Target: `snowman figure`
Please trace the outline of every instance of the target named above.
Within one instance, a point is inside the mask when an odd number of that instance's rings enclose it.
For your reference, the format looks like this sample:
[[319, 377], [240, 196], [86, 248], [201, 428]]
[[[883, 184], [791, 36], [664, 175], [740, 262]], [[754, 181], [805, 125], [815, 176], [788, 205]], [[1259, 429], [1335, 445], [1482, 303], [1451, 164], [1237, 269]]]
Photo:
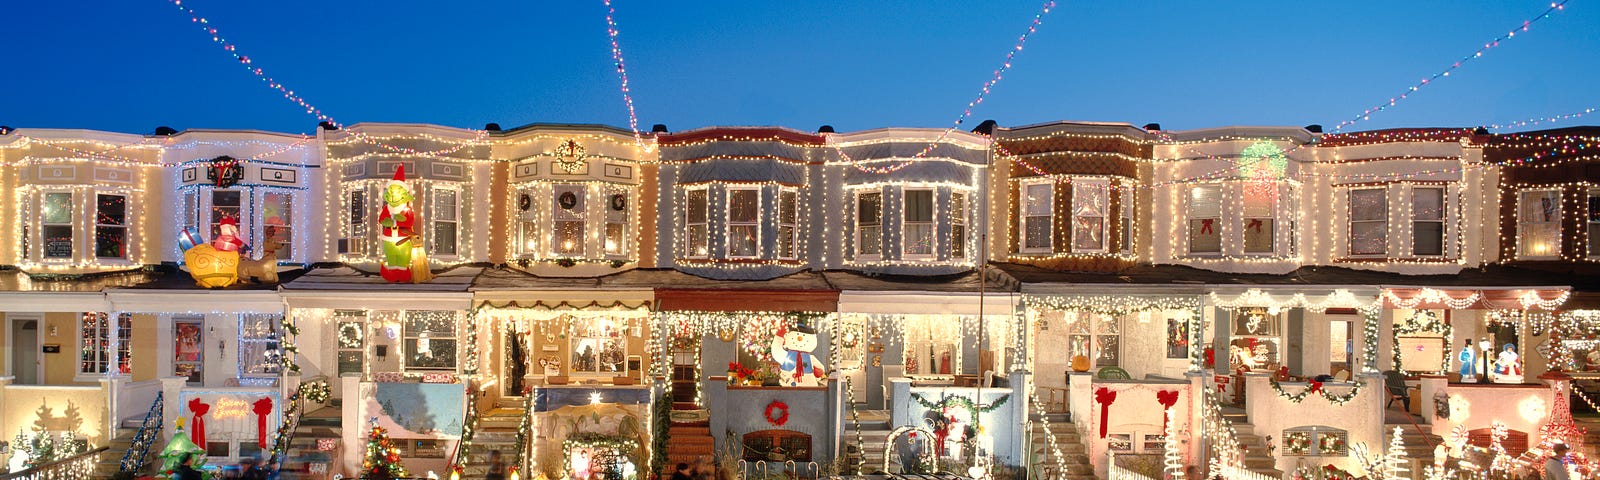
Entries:
[[772, 342], [771, 353], [780, 366], [780, 384], [787, 386], [817, 386], [826, 375], [826, 367], [821, 361], [816, 359], [812, 352], [819, 346], [815, 329], [805, 323], [798, 323], [791, 327], [779, 329]]

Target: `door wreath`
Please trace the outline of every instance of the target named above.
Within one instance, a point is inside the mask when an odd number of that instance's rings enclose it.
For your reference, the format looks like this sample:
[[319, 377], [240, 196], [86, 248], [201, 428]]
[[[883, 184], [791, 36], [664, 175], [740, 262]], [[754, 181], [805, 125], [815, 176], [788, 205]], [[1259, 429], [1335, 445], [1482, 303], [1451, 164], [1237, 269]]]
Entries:
[[789, 417], [789, 408], [786, 403], [778, 400], [774, 400], [765, 408], [765, 417], [768, 422], [775, 426], [782, 426], [786, 424]]

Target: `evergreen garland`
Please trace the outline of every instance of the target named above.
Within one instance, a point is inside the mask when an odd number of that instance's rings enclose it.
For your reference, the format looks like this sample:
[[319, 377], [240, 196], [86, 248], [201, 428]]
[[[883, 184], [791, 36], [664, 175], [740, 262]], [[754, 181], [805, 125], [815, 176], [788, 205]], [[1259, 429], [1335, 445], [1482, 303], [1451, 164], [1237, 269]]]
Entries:
[[[1342, 405], [1354, 399], [1361, 391], [1363, 384], [1360, 380], [1353, 383], [1353, 388], [1348, 393], [1341, 395], [1335, 395], [1330, 393], [1324, 388], [1318, 389], [1316, 393], [1334, 405]], [[1293, 403], [1299, 403], [1309, 397], [1312, 392], [1312, 388], [1310, 386], [1296, 394], [1291, 394], [1286, 391], [1278, 380], [1274, 379], [1269, 379], [1269, 383], [1277, 394], [1281, 397], [1289, 400]]]
[[910, 395], [918, 404], [927, 409], [942, 409], [949, 406], [961, 407], [974, 416], [981, 413], [988, 413], [997, 409], [1008, 401], [1010, 394], [1000, 395], [993, 403], [985, 405], [977, 404], [974, 400], [961, 396], [953, 396], [945, 395], [937, 402], [931, 402], [918, 393], [914, 392]]

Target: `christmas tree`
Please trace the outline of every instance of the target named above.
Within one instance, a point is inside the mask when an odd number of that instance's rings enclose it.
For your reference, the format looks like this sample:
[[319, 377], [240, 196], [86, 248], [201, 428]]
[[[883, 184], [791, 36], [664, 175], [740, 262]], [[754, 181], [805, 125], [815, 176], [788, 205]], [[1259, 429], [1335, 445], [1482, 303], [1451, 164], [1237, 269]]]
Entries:
[[184, 419], [179, 417], [176, 421], [176, 432], [166, 446], [158, 455], [162, 460], [160, 471], [163, 476], [171, 477], [182, 463], [185, 457], [191, 456], [195, 457], [190, 467], [200, 471], [206, 462], [205, 450], [194, 443], [184, 431]]
[[398, 450], [388, 436], [385, 429], [379, 426], [375, 418], [371, 421], [372, 427], [368, 437], [365, 457], [363, 461], [363, 472], [359, 478], [365, 480], [387, 480], [408, 477], [408, 473], [400, 463]]
[[1408, 474], [1407, 461], [1404, 457], [1403, 432], [1401, 427], [1395, 427], [1389, 447], [1384, 458], [1385, 479], [1392, 480], [1406, 479], [1410, 477]]
[[1164, 464], [1163, 471], [1165, 480], [1185, 480], [1185, 475], [1183, 461], [1183, 456], [1179, 449], [1174, 418], [1175, 416], [1174, 410], [1169, 408], [1165, 412], [1166, 421], [1163, 441], [1164, 451]]

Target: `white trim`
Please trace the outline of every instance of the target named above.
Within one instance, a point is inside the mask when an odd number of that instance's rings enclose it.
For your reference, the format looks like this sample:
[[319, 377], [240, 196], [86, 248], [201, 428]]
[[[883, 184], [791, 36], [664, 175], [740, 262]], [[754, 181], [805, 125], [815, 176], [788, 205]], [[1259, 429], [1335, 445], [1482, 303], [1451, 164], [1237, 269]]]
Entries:
[[[937, 259], [940, 244], [938, 232], [939, 221], [938, 190], [934, 188], [913, 188], [901, 187], [900, 192], [900, 259], [907, 261], [925, 261]], [[908, 236], [910, 223], [907, 219], [908, 211], [907, 204], [910, 192], [928, 192], [931, 211], [929, 221], [916, 223], [920, 225], [926, 225], [932, 229], [929, 236], [931, 243], [928, 253], [910, 253], [908, 249]]]
[[[696, 185], [682, 188], [683, 194], [683, 204], [684, 212], [675, 220], [682, 221], [681, 229], [677, 229], [683, 235], [684, 241], [682, 247], [682, 258], [689, 259], [706, 259], [710, 257], [711, 249], [711, 238], [709, 229], [711, 205], [708, 185]], [[703, 192], [705, 197], [704, 222], [690, 223], [688, 217], [690, 212], [688, 199], [690, 194], [697, 191]], [[699, 225], [703, 227], [705, 238], [703, 243], [705, 250], [703, 254], [697, 254], [691, 250], [691, 240], [688, 228], [694, 225]]]
[[[883, 249], [884, 191], [883, 187], [873, 186], [875, 187], [856, 188], [850, 190], [852, 196], [851, 207], [851, 224], [853, 228], [852, 237], [853, 246], [851, 262], [863, 262], [880, 261], [883, 257]], [[862, 253], [862, 246], [866, 243], [862, 241], [861, 202], [863, 194], [878, 194], [878, 221], [875, 225], [878, 230], [878, 248], [876, 253]]]
[[6, 363], [6, 375], [15, 378], [16, 367], [15, 363], [17, 350], [14, 341], [17, 337], [16, 323], [20, 320], [35, 320], [35, 383], [25, 385], [45, 385], [45, 373], [42, 349], [44, 342], [44, 333], [46, 326], [44, 313], [7, 313], [3, 316], [7, 319], [5, 344], [9, 357], [4, 359]]
[[[1562, 231], [1562, 217], [1565, 213], [1562, 203], [1564, 203], [1564, 193], [1562, 188], [1556, 187], [1549, 188], [1542, 187], [1538, 188], [1516, 189], [1516, 209], [1514, 213], [1515, 227], [1513, 234], [1515, 241], [1513, 257], [1519, 260], [1559, 260], [1563, 255], [1561, 240], [1565, 239]], [[1553, 222], [1556, 226], [1557, 234], [1554, 247], [1554, 253], [1549, 255], [1523, 255], [1523, 241], [1529, 237], [1523, 230], [1525, 224], [1522, 218], [1524, 207], [1523, 203], [1528, 193], [1548, 193], [1553, 191], [1556, 195], [1556, 214]], [[1552, 222], [1535, 222], [1540, 224], [1544, 224]]]
[[[75, 189], [69, 188], [46, 188], [36, 189], [37, 195], [36, 211], [30, 216], [37, 228], [29, 234], [37, 237], [38, 241], [30, 245], [36, 254], [37, 262], [43, 264], [68, 264], [75, 263], [81, 248], [77, 225], [81, 220], [81, 214]], [[73, 251], [66, 257], [46, 257], [47, 250], [45, 227], [58, 227], [66, 225], [71, 231]], [[46, 223], [43, 217], [47, 196], [53, 193], [64, 193], [68, 195], [69, 201], [69, 219], [65, 224], [59, 223]]]
[[[1069, 239], [1068, 243], [1072, 253], [1110, 253], [1109, 223], [1110, 215], [1110, 196], [1113, 189], [1108, 178], [1074, 178], [1070, 185], [1072, 189], [1072, 199], [1068, 209]], [[1102, 245], [1098, 248], [1078, 248], [1077, 243], [1078, 225], [1076, 221], [1079, 215], [1077, 211], [1081, 196], [1078, 187], [1083, 185], [1097, 185], [1104, 190], [1105, 198], [1104, 210], [1100, 212], [1100, 224], [1099, 233]]]
[[[792, 187], [780, 186], [777, 190], [775, 202], [774, 217], [775, 233], [780, 241], [784, 235], [782, 229], [786, 226], [790, 227], [790, 251], [788, 256], [783, 254], [780, 242], [775, 242], [774, 249], [774, 254], [777, 259], [791, 260], [799, 258], [802, 252], [800, 242], [801, 219], [800, 210], [801, 202], [799, 189]], [[793, 221], [789, 223], [783, 223], [782, 209], [784, 204], [783, 197], [784, 193], [792, 193], [794, 197], [793, 208]]]
[[[441, 185], [442, 182], [428, 183], [427, 214], [427, 225], [432, 228], [420, 233], [426, 238], [429, 254], [432, 260], [447, 261], [453, 261], [461, 258], [463, 225], [462, 218], [463, 188], [453, 182]], [[438, 248], [437, 227], [438, 223], [449, 223], [454, 225], [453, 246], [451, 253], [439, 253]], [[448, 191], [453, 193], [454, 200], [453, 209], [453, 220], [444, 221], [439, 218], [439, 196], [435, 194], [441, 191]]]
[[[763, 208], [764, 187], [757, 185], [729, 185], [725, 187], [724, 216], [724, 239], [725, 243], [724, 256], [729, 259], [758, 259], [763, 257], [763, 237], [764, 215]], [[753, 226], [755, 233], [754, 244], [755, 250], [753, 255], [735, 255], [732, 248], [733, 238], [732, 232], [736, 224], [732, 218], [732, 198], [735, 191], [750, 191], [755, 192], [756, 203], [755, 207], [756, 215], [754, 221], [738, 222], [737, 226]]]
[[[1018, 226], [1017, 251], [1021, 253], [1052, 253], [1054, 249], [1055, 199], [1056, 182], [1048, 177], [1039, 177], [1041, 178], [1019, 180], [1019, 188], [1017, 217], [1016, 221]], [[1044, 185], [1049, 187], [1048, 203], [1049, 207], [1046, 215], [1030, 215], [1028, 211], [1028, 187]], [[1048, 219], [1048, 227], [1046, 231], [1046, 247], [1029, 247], [1027, 226], [1029, 217], [1042, 217]]]
[[[1390, 233], [1391, 226], [1389, 188], [1385, 186], [1378, 186], [1374, 187], [1355, 187], [1345, 188], [1344, 201], [1346, 215], [1345, 222], [1345, 240], [1344, 244], [1346, 255], [1351, 258], [1383, 258], [1388, 255], [1389, 245], [1393, 239]], [[1356, 253], [1353, 246], [1354, 236], [1354, 229], [1356, 222], [1354, 213], [1353, 196], [1360, 191], [1377, 191], [1382, 192], [1384, 200], [1382, 223], [1385, 241], [1383, 251], [1374, 253]], [[1362, 223], [1377, 223], [1379, 220], [1361, 220]]]

